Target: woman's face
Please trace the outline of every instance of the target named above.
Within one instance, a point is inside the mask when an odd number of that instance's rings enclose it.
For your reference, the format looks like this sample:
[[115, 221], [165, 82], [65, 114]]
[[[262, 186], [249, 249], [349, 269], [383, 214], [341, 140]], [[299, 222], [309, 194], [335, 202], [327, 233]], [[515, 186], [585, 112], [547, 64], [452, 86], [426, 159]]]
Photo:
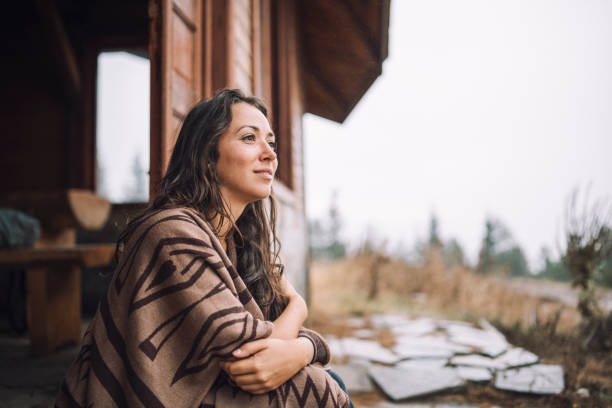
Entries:
[[275, 148], [275, 137], [265, 116], [255, 107], [247, 103], [240, 102], [232, 105], [232, 120], [228, 128], [220, 137], [218, 147], [218, 158], [216, 166], [220, 190], [223, 197], [232, 207], [236, 209], [258, 200], [268, 197], [271, 192], [271, 187], [278, 164]]

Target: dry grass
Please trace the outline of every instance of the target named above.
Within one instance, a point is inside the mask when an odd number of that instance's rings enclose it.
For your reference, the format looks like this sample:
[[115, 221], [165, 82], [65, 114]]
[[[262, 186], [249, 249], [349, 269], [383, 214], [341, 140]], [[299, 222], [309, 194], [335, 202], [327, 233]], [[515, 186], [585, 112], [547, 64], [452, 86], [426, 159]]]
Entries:
[[411, 266], [399, 260], [391, 260], [379, 266], [379, 293], [375, 299], [367, 299], [371, 281], [370, 274], [373, 258], [365, 254], [359, 256], [334, 263], [315, 264], [312, 269], [311, 280], [313, 309], [318, 314], [346, 315], [351, 314], [361, 315], [382, 312], [398, 312], [410, 314], [440, 315], [449, 318], [461, 318], [469, 320], [484, 318], [497, 322], [506, 327], [516, 327], [526, 329], [535, 325], [554, 324], [550, 331], [569, 334], [580, 321], [580, 316], [576, 309], [562, 302], [525, 293], [507, 284], [504, 280], [480, 276], [465, 268], [446, 269], [434, 258], [424, 267]]
[[[496, 390], [491, 387], [471, 384], [462, 396], [441, 397], [440, 401], [446, 400], [479, 402], [486, 406], [497, 404], [503, 406], [565, 406], [588, 407], [611, 406], [612, 390], [612, 355], [581, 351], [575, 330], [580, 322], [580, 316], [576, 309], [560, 301], [524, 292], [500, 278], [483, 277], [465, 268], [445, 269], [434, 255], [424, 267], [412, 266], [398, 260], [388, 260], [381, 262], [381, 258], [365, 254], [339, 261], [313, 264], [311, 270], [311, 309], [309, 325], [324, 334], [348, 337], [353, 331], [346, 318], [353, 315], [366, 316], [373, 313], [402, 313], [412, 316], [425, 316], [473, 321], [483, 318], [490, 320], [505, 334], [510, 342], [537, 353], [543, 362], [563, 365], [565, 373], [566, 392], [557, 396], [542, 397], [518, 396]], [[379, 262], [378, 293], [374, 299], [368, 299], [372, 276], [371, 272], [374, 262]], [[356, 398], [360, 405], [380, 400], [380, 394], [374, 393]], [[590, 390], [591, 398], [581, 400], [574, 392], [582, 386]], [[393, 343], [393, 336], [382, 333], [379, 340], [387, 346]]]

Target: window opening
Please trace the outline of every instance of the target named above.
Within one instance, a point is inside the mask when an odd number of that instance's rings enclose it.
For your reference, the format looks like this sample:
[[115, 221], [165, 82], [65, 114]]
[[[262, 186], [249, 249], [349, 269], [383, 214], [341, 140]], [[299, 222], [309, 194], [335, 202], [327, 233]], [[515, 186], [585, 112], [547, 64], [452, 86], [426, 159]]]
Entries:
[[150, 65], [148, 59], [128, 52], [116, 51], [99, 53], [98, 59], [96, 147], [97, 179], [97, 194], [114, 203], [148, 202], [149, 198], [150, 104]]

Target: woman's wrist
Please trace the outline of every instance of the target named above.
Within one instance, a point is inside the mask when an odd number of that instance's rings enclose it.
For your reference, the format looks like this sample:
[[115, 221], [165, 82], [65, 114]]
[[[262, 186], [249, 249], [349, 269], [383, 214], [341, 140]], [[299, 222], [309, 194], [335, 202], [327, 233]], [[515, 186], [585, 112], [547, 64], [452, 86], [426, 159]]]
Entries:
[[294, 340], [299, 346], [302, 352], [300, 353], [303, 357], [302, 362], [304, 367], [312, 362], [315, 353], [314, 346], [311, 340], [305, 337], [299, 337]]

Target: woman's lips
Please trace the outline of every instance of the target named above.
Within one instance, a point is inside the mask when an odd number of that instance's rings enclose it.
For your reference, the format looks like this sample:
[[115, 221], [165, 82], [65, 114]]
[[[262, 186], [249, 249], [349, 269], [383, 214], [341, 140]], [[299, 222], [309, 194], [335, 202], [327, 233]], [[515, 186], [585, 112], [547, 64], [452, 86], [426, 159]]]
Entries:
[[273, 175], [272, 171], [268, 170], [258, 170], [260, 171], [255, 171], [256, 174], [267, 180], [271, 180], [273, 179]]

